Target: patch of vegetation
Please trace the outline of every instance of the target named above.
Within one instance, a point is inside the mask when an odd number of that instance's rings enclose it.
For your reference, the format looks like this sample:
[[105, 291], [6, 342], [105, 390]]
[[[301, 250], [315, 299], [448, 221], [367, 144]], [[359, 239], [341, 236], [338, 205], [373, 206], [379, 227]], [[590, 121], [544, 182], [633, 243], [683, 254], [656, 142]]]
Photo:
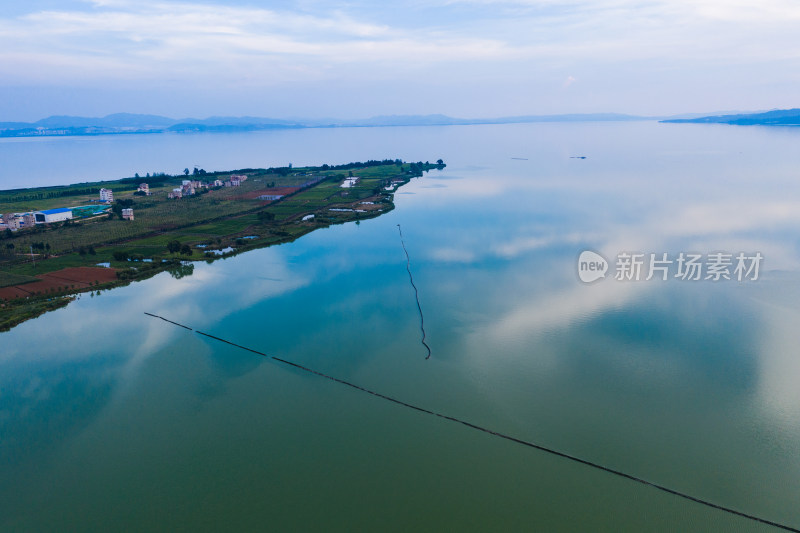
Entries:
[[34, 277], [25, 275], [12, 273], [3, 271], [0, 271], [0, 288], [9, 286], [20, 285], [36, 281], [38, 281], [38, 279]]
[[75, 296], [63, 296], [45, 299], [39, 299], [14, 305], [6, 302], [0, 301], [0, 332], [8, 331], [13, 327], [24, 321], [37, 317], [47, 312], [64, 307], [74, 300]]

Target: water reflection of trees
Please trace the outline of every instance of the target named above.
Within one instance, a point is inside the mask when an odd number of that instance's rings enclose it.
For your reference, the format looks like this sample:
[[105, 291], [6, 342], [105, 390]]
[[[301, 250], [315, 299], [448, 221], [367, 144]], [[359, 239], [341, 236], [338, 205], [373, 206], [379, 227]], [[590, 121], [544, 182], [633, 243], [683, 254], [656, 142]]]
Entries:
[[172, 277], [176, 279], [180, 279], [184, 277], [192, 275], [194, 270], [194, 264], [190, 263], [181, 263], [166, 269]]

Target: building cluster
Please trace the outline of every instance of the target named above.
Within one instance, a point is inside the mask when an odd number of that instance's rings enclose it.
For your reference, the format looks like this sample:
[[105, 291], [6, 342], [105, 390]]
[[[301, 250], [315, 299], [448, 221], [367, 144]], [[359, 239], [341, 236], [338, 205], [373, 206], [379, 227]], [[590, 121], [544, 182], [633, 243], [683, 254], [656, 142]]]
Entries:
[[199, 189], [204, 189], [220, 187], [238, 187], [243, 182], [247, 180], [247, 175], [233, 175], [227, 180], [223, 181], [217, 179], [210, 183], [203, 182], [196, 180], [183, 180], [182, 185], [173, 189], [168, 195], [168, 198], [175, 199], [197, 194]]
[[152, 195], [151, 194], [149, 190], [149, 185], [146, 183], [142, 183], [138, 186], [137, 192], [141, 192], [148, 196]]
[[182, 198], [182, 197], [195, 195], [200, 188], [208, 188], [208, 184], [197, 180], [183, 180], [181, 186], [173, 189], [168, 195], [168, 198]]
[[0, 223], [0, 228], [15, 230], [26, 228], [30, 228], [38, 224], [46, 224], [68, 220], [73, 218], [72, 210], [68, 208], [60, 208], [47, 210], [22, 213], [10, 213], [2, 215], [2, 223]]
[[[33, 227], [40, 224], [48, 224], [70, 220], [74, 218], [73, 208], [56, 208], [54, 209], [17, 213], [0, 214], [0, 230], [8, 229], [14, 231]], [[113, 203], [114, 198], [112, 189], [101, 188], [99, 192], [100, 203]], [[121, 215], [124, 220], [134, 220], [133, 208], [122, 209]], [[86, 216], [85, 207], [75, 207], [78, 217]], [[138, 190], [150, 194], [148, 185], [144, 183], [140, 185]], [[99, 213], [94, 212], [95, 215]]]
[[241, 185], [241, 183], [247, 180], [247, 175], [231, 175], [229, 180], [227, 180], [223, 183], [225, 187], [237, 187]]

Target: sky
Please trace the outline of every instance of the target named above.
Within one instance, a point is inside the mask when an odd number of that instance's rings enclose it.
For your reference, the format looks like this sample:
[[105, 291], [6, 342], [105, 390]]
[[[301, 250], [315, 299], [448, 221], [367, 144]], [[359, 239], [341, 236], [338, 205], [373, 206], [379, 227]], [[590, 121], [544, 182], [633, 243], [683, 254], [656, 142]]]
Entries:
[[441, 113], [464, 118], [563, 113], [614, 112], [647, 115], [800, 107], [800, 38], [800, 1], [787, 0], [395, 0], [391, 2], [300, 0], [4, 0], [0, 5], [0, 121], [33, 121], [51, 115], [103, 116], [115, 112], [150, 113], [177, 118], [222, 115], [286, 118], [364, 118], [377, 115]]

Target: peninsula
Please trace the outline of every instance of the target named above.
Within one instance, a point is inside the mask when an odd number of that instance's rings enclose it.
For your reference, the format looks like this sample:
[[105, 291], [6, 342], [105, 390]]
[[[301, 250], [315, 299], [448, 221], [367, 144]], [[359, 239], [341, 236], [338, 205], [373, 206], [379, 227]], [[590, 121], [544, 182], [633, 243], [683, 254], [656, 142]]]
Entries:
[[285, 167], [214, 172], [188, 168], [180, 175], [157, 174], [109, 181], [49, 187], [0, 191], [0, 331], [4, 331], [26, 320], [68, 304], [78, 293], [104, 290], [167, 271], [177, 278], [191, 273], [194, 260], [208, 261], [295, 239], [318, 228], [375, 217], [394, 209], [393, 193], [404, 184], [430, 170], [445, 168], [444, 162], [409, 162], [388, 160], [294, 168]]
[[747, 125], [770, 126], [789, 126], [793, 127], [800, 126], [800, 109], [794, 108], [795, 109], [773, 110], [765, 112], [736, 114], [716, 115], [707, 116], [692, 118], [662, 120], [661, 122], [670, 123], [689, 123], [712, 124], [724, 124], [745, 126]]

